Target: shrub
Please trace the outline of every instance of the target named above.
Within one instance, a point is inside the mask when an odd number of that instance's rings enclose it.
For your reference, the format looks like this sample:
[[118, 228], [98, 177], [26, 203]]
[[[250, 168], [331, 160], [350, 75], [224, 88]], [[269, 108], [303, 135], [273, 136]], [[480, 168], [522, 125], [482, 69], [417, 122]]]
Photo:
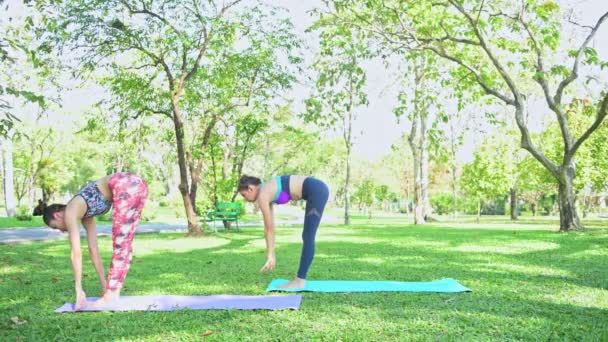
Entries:
[[184, 207], [183, 199], [182, 199], [181, 195], [176, 195], [178, 196], [174, 196], [171, 200], [171, 206], [173, 209], [176, 216], [176, 218], [186, 218]]
[[148, 222], [154, 220], [158, 215], [158, 211], [159, 205], [156, 201], [148, 200], [145, 205], [141, 216], [141, 221], [144, 222]]
[[16, 210], [16, 214], [15, 218], [19, 221], [31, 221], [33, 217], [32, 215], [32, 211], [30, 207], [26, 205], [19, 205]]
[[433, 211], [439, 215], [443, 215], [452, 213], [454, 205], [453, 204], [453, 197], [451, 193], [439, 193], [431, 196], [430, 198], [431, 206], [433, 207]]

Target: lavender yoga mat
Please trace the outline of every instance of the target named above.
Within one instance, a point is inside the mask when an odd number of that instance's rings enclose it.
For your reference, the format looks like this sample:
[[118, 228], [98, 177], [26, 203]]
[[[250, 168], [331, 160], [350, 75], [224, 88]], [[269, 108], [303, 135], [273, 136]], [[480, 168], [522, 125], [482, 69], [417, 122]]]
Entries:
[[[298, 310], [301, 302], [301, 295], [285, 296], [249, 296], [227, 295], [199, 296], [155, 295], [149, 295], [147, 296], [122, 296], [115, 302], [103, 307], [95, 308], [85, 308], [80, 311], [170, 311], [184, 309], [197, 310], [220, 309], [229, 309], [250, 310], [259, 309], [272, 310], [291, 309]], [[67, 303], [54, 311], [57, 313], [70, 312], [74, 312], [74, 304]], [[95, 301], [98, 298], [92, 297], [88, 297], [87, 302]]]

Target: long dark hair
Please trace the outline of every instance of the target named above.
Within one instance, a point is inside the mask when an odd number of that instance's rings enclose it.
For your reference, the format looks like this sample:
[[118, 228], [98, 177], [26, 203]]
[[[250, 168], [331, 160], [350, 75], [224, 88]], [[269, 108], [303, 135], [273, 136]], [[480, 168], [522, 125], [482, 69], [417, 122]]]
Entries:
[[34, 208], [32, 216], [43, 216], [43, 220], [47, 226], [48, 226], [53, 218], [55, 213], [65, 210], [66, 206], [65, 204], [59, 204], [55, 203], [55, 204], [48, 205], [40, 199], [38, 205]]
[[238, 190], [238, 191], [247, 190], [249, 186], [253, 185], [254, 186], [258, 186], [261, 184], [261, 180], [259, 178], [252, 176], [242, 175], [239, 181]]

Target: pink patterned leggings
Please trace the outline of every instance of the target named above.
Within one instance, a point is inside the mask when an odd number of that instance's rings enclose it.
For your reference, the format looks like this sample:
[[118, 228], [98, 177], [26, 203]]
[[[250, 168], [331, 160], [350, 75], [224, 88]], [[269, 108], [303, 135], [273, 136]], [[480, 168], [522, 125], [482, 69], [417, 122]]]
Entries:
[[136, 175], [128, 173], [116, 173], [110, 177], [109, 186], [112, 191], [113, 198], [112, 230], [113, 250], [106, 288], [108, 290], [118, 290], [122, 288], [131, 263], [133, 237], [148, 195], [148, 188], [146, 183], [143, 179]]

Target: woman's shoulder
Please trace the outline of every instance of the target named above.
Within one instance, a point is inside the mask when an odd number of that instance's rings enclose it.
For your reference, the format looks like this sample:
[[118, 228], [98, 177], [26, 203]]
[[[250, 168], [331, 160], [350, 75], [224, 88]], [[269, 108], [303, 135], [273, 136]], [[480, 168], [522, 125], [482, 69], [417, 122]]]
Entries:
[[259, 191], [258, 199], [265, 199], [268, 197], [272, 198], [277, 188], [277, 178], [278, 177], [274, 176], [268, 179], [260, 184]]
[[73, 213], [77, 216], [81, 217], [85, 214], [88, 207], [86, 202], [82, 195], [78, 194], [77, 194], [69, 200], [66, 204], [66, 213]]

